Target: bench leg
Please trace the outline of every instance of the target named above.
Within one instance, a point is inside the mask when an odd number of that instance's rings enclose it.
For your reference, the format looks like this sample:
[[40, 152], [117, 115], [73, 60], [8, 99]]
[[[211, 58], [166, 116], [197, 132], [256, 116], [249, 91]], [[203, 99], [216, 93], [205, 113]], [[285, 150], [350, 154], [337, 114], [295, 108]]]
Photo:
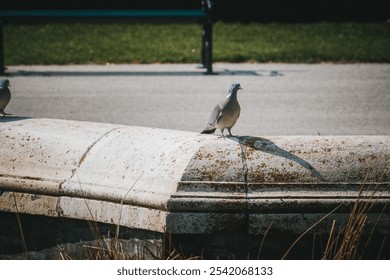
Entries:
[[4, 25], [2, 21], [0, 19], [0, 75], [4, 75], [5, 73], [4, 53], [4, 40], [3, 33]]
[[202, 54], [201, 61], [204, 68], [206, 68], [206, 74], [211, 74], [213, 73], [212, 66], [212, 22], [208, 20], [203, 24], [202, 39]]
[[205, 68], [206, 62], [206, 57], [205, 53], [206, 47], [205, 48], [206, 43], [205, 34], [205, 24], [203, 24], [202, 29], [202, 34], [201, 51], [201, 59], [200, 68]]

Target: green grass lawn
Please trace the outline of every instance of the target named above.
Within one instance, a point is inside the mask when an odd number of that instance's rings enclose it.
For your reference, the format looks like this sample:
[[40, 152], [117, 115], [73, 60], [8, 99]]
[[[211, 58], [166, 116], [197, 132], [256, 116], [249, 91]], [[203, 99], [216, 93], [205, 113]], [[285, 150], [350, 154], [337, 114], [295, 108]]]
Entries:
[[[110, 63], [199, 63], [201, 40], [201, 26], [196, 24], [62, 24], [28, 25], [7, 25], [4, 30], [6, 65], [31, 64], [86, 64], [95, 63], [99, 64]], [[272, 24], [237, 24], [215, 23], [213, 32], [214, 54], [214, 61], [233, 62], [285, 62], [306, 63], [329, 62], [390, 62], [390, 23], [356, 23]]]

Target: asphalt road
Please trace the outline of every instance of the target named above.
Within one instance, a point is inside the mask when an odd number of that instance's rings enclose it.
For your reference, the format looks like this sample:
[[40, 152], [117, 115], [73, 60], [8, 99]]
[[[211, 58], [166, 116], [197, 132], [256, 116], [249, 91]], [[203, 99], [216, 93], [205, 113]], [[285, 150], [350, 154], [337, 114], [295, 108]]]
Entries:
[[361, 135], [390, 134], [390, 64], [213, 64], [217, 75], [202, 75], [203, 71], [192, 64], [180, 65], [176, 64], [168, 65], [113, 65], [47, 66], [8, 66], [7, 77], [11, 82], [12, 99], [5, 111], [16, 117], [53, 118], [122, 124], [173, 129], [199, 132], [203, 129], [214, 106], [225, 97], [232, 82], [240, 82], [244, 90], [239, 92], [239, 101], [241, 105], [241, 117], [231, 132], [241, 135]]

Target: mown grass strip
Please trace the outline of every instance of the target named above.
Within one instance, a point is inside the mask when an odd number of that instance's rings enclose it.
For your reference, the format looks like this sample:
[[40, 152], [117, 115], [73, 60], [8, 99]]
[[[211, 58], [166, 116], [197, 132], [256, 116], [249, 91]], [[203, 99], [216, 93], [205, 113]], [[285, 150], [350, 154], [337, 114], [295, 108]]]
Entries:
[[[6, 65], [33, 64], [91, 64], [120, 63], [198, 63], [200, 59], [200, 39], [201, 27], [196, 24], [141, 24], [137, 23], [123, 24], [72, 24], [8, 25], [5, 29], [5, 55]], [[334, 23], [288, 24], [277, 23], [263, 24], [256, 23], [250, 24], [238, 24], [216, 23], [214, 27], [213, 41], [214, 45], [214, 61], [233, 62], [279, 62], [302, 63], [335, 62], [390, 62], [390, 24], [384, 23]]]

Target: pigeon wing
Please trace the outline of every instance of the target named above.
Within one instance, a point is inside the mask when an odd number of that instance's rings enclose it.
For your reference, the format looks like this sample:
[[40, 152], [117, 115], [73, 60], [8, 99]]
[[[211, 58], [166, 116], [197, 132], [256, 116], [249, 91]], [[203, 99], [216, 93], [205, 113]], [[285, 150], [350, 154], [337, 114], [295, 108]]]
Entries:
[[222, 110], [220, 106], [220, 104], [219, 104], [217, 105], [216, 105], [211, 114], [208, 121], [207, 126], [201, 133], [205, 134], [209, 134], [214, 133], [214, 132], [216, 129], [216, 125], [221, 117], [222, 115]]
[[216, 126], [216, 125], [221, 117], [222, 117], [222, 109], [219, 103], [213, 110], [211, 114], [208, 122], [208, 126]]

